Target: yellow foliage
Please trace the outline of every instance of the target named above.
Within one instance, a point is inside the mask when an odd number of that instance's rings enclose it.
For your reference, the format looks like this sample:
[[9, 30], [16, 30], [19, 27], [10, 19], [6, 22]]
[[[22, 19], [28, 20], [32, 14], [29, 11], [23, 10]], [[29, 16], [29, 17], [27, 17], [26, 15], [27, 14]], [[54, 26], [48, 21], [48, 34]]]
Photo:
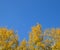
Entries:
[[52, 48], [52, 50], [60, 50], [60, 42], [56, 42], [56, 43]]
[[[21, 44], [19, 46], [18, 37], [13, 30], [9, 30], [6, 28], [0, 28], [0, 50], [60, 50], [60, 29], [56, 28], [58, 29], [51, 28], [53, 29], [48, 29], [43, 32], [42, 31], [41, 26], [42, 25], [38, 24], [37, 25], [32, 27], [32, 30], [29, 34], [29, 38], [27, 42], [25, 39], [19, 43]], [[48, 37], [49, 37], [49, 38], [48, 39]], [[46, 39], [45, 40], [45, 38], [46, 38]]]
[[[15, 46], [17, 46], [18, 43], [16, 39], [18, 37], [14, 36], [14, 33], [13, 30], [9, 30], [5, 28], [0, 28], [0, 47], [1, 47], [1, 50], [8, 50], [9, 49], [13, 50], [15, 48]], [[15, 44], [15, 46], [14, 47], [12, 47]], [[13, 49], [12, 48], [13, 48]]]

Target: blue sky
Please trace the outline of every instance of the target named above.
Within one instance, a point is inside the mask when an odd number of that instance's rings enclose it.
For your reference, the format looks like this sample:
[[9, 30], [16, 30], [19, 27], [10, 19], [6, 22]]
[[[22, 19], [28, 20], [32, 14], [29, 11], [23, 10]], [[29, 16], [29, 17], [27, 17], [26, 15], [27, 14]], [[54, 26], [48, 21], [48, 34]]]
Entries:
[[0, 27], [7, 27], [8, 29], [12, 29], [16, 31], [17, 29], [19, 38], [20, 42], [23, 38], [24, 40], [24, 36], [26, 39], [28, 39], [28, 34], [30, 31], [32, 26], [36, 25], [36, 23], [40, 23], [42, 26], [42, 28], [43, 30], [49, 28], [60, 28], [60, 0], [0, 0]]

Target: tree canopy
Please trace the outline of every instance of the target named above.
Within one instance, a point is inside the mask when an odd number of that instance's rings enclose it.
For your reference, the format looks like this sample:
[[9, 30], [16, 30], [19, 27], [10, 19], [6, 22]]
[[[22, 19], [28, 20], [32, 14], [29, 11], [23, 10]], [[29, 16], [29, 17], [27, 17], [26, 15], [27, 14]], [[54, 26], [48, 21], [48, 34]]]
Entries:
[[29, 34], [29, 38], [27, 42], [24, 38], [23, 41], [19, 42], [18, 39], [18, 37], [13, 30], [10, 30], [6, 28], [0, 28], [0, 50], [60, 50], [60, 28], [54, 28], [48, 29], [44, 31], [43, 32], [42, 28], [40, 24], [35, 25], [37, 26], [33, 26], [31, 32]]

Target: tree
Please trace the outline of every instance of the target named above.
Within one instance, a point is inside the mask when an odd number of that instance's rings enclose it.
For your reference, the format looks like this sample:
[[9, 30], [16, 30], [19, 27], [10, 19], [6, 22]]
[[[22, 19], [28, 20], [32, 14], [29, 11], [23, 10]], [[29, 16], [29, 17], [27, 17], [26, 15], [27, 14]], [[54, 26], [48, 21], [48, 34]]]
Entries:
[[[38, 26], [32, 27], [32, 31], [29, 36], [29, 47], [33, 46], [32, 47], [31, 50], [35, 49], [33, 50], [36, 50], [44, 49], [44, 44], [42, 43], [43, 39], [44, 38], [40, 35], [42, 35], [42, 31], [41, 26], [40, 24], [36, 25]], [[32, 49], [32, 48], [33, 48], [33, 49]]]
[[42, 29], [40, 24], [35, 25], [37, 26], [33, 26], [31, 32], [29, 33], [29, 37], [28, 41], [24, 40], [26, 39], [22, 40], [19, 44], [18, 37], [13, 30], [9, 30], [6, 28], [0, 28], [0, 50], [60, 50], [60, 29], [56, 28], [58, 29], [51, 28], [53, 29], [48, 29], [44, 31]]
[[[52, 50], [60, 50], [60, 29], [56, 29], [52, 28], [53, 29], [49, 29], [45, 31], [44, 36], [48, 36], [49, 38], [46, 39], [50, 40], [48, 44], [50, 44], [50, 48], [52, 48]], [[46, 46], [46, 45], [45, 44], [45, 46]]]
[[5, 28], [0, 28], [0, 50], [14, 50], [18, 45], [18, 37], [15, 35], [13, 30], [9, 30]]

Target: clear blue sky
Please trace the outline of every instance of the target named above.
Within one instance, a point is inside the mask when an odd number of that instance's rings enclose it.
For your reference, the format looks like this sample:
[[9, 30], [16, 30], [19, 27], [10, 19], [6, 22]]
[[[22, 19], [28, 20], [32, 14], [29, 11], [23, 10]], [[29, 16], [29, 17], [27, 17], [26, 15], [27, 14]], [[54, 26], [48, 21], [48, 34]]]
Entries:
[[25, 37], [27, 40], [28, 38], [28, 32], [30, 32], [32, 26], [36, 25], [37, 22], [41, 24], [42, 25], [42, 29], [50, 28], [54, 27], [55, 28], [60, 28], [60, 0], [0, 0], [0, 27], [7, 27], [8, 29], [12, 29], [16, 31], [17, 29], [18, 32], [19, 40], [21, 40]]

